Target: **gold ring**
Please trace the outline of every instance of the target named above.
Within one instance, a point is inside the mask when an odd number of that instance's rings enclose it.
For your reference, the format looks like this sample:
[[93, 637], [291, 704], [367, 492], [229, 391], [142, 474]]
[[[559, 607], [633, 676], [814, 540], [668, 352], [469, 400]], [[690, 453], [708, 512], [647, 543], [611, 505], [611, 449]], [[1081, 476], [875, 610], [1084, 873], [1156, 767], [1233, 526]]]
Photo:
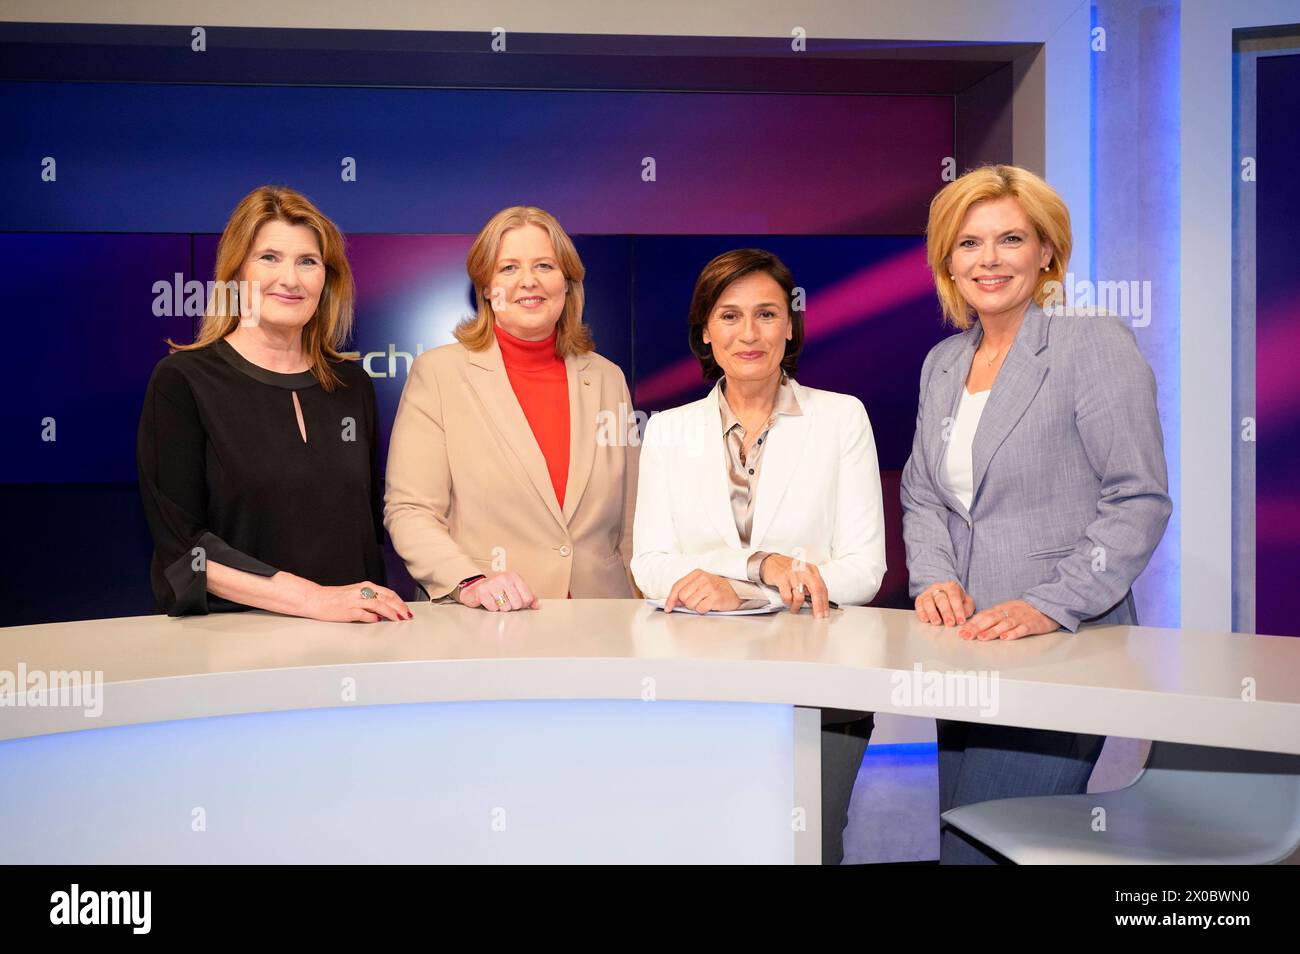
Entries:
[[508, 600], [501, 594], [495, 595], [495, 601], [498, 608], [503, 608], [508, 604]]

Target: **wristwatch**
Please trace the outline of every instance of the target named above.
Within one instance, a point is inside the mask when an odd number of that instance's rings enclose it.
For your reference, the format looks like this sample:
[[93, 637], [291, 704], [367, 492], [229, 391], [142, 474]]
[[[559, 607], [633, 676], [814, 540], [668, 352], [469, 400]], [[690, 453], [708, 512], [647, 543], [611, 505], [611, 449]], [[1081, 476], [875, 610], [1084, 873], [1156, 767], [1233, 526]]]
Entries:
[[486, 578], [484, 574], [480, 574], [460, 581], [448, 595], [452, 599], [458, 602], [462, 591], [469, 586], [476, 582]]

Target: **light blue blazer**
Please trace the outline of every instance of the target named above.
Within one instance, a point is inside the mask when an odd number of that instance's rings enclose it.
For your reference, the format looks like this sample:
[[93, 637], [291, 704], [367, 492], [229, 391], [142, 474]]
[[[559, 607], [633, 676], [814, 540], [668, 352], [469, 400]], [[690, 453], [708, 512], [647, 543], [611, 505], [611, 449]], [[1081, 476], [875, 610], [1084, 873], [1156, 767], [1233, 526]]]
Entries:
[[901, 492], [911, 596], [940, 581], [959, 580], [980, 609], [1011, 599], [1023, 599], [1074, 633], [1082, 623], [1137, 623], [1131, 588], [1162, 537], [1172, 510], [1154, 377], [1128, 325], [1114, 317], [1049, 316], [1031, 302], [989, 396], [973, 441], [973, 498], [968, 512], [940, 479], [945, 444], [982, 332], [980, 324], [940, 342], [928, 354], [921, 372], [919, 406], [912, 452], [902, 475]]

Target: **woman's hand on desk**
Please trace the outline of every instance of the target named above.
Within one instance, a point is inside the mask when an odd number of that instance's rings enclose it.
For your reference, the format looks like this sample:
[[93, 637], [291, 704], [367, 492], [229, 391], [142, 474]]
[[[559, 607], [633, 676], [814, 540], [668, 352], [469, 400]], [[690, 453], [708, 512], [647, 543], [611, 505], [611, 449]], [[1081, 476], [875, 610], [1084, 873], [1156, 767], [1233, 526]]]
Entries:
[[[316, 620], [336, 622], [379, 622], [383, 620], [398, 621], [412, 619], [412, 613], [402, 599], [392, 590], [367, 581], [343, 586], [319, 586], [311, 582], [304, 595], [301, 615]], [[363, 591], [374, 594], [368, 598], [363, 595]]]
[[956, 626], [964, 624], [975, 612], [975, 602], [956, 580], [931, 585], [916, 598], [915, 607], [918, 618], [923, 622], [934, 625]]
[[763, 561], [761, 568], [762, 583], [777, 587], [783, 600], [791, 612], [800, 612], [806, 597], [809, 601], [815, 618], [827, 618], [829, 614], [829, 599], [828, 590], [816, 565], [780, 554], [769, 554]]
[[458, 599], [464, 605], [471, 608], [480, 606], [489, 612], [509, 612], [515, 610], [540, 608], [540, 603], [526, 583], [518, 573], [510, 571], [494, 576], [482, 578], [461, 590]]
[[960, 638], [984, 641], [996, 639], [1009, 640], [1053, 632], [1060, 628], [1059, 623], [1041, 612], [1024, 600], [1011, 600], [996, 605], [973, 615], [958, 632]]
[[674, 584], [665, 601], [664, 610], [670, 613], [675, 606], [683, 606], [700, 614], [712, 611], [728, 611], [740, 608], [741, 600], [727, 579], [701, 570], [695, 570], [680, 579]]

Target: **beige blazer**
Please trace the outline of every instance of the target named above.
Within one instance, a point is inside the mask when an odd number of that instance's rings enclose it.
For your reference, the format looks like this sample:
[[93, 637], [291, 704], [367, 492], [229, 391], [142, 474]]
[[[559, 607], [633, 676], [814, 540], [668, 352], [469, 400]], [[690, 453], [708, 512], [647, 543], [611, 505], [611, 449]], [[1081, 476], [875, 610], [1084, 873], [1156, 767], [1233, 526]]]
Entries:
[[629, 570], [639, 451], [635, 419], [625, 377], [617, 365], [594, 353], [566, 358], [571, 446], [564, 508], [559, 507], [543, 455], [509, 381], [496, 340], [478, 354], [457, 343], [422, 353], [413, 363], [396, 415], [388, 455], [384, 524], [409, 572], [434, 600], [446, 595], [464, 578], [510, 570], [518, 572], [539, 598], [623, 598], [635, 595]]

